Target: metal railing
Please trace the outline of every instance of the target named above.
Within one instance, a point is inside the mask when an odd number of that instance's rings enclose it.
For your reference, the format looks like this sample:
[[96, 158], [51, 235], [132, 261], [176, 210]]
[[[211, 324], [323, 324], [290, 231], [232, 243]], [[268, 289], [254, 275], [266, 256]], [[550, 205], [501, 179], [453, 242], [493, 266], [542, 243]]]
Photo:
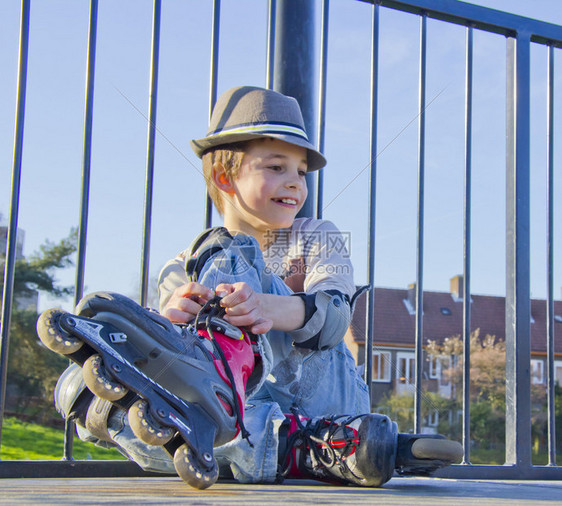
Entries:
[[[415, 430], [419, 430], [421, 419], [422, 340], [423, 333], [425, 166], [427, 92], [428, 18], [461, 26], [466, 30], [465, 90], [464, 237], [463, 339], [465, 348], [463, 441], [465, 449], [464, 463], [441, 471], [442, 477], [473, 478], [562, 479], [562, 468], [556, 465], [554, 417], [554, 327], [553, 323], [554, 219], [554, 52], [562, 46], [562, 27], [453, 0], [361, 0], [371, 6], [372, 24], [371, 45], [369, 206], [364, 215], [368, 218], [368, 283], [375, 287], [375, 214], [377, 195], [379, 44], [380, 10], [385, 9], [404, 11], [419, 18], [418, 151], [416, 315]], [[474, 30], [506, 36], [507, 101], [506, 278], [506, 383], [507, 387], [506, 440], [506, 466], [470, 465], [469, 359], [471, 274], [471, 204]], [[533, 466], [531, 460], [530, 331], [530, 54], [532, 43], [548, 46], [547, 176], [548, 182], [547, 269], [548, 273], [547, 306], [548, 422], [549, 466]], [[265, 85], [298, 98], [309, 134], [323, 148], [325, 129], [328, 49], [329, 1], [323, 0], [321, 10], [313, 0], [269, 0], [267, 40], [264, 44], [266, 67]], [[30, 0], [22, 0], [19, 66], [11, 199], [3, 292], [0, 362], [0, 416], [4, 413], [10, 319], [12, 307], [16, 235], [18, 221], [27, 74]], [[78, 256], [74, 300], [79, 301], [83, 293], [88, 216], [98, 0], [91, 0], [87, 62], [83, 164]], [[158, 84], [158, 68], [161, 13], [161, 0], [154, 0], [150, 78], [145, 206], [142, 257], [141, 303], [146, 304], [148, 285]], [[26, 476], [30, 477], [136, 475], [141, 472], [129, 462], [101, 463], [72, 461], [71, 435], [66, 443], [65, 460], [58, 462], [0, 462], [0, 477]], [[210, 109], [216, 100], [218, 84], [218, 63], [221, 2], [214, 0], [213, 9], [210, 91]], [[307, 176], [311, 193], [302, 213], [321, 217], [323, 207], [323, 176], [321, 172], [315, 176]], [[367, 304], [365, 380], [371, 386], [373, 336], [374, 290], [370, 291]], [[314, 51], [314, 26], [321, 27], [320, 51]], [[207, 199], [204, 223], [211, 225], [211, 206]]]

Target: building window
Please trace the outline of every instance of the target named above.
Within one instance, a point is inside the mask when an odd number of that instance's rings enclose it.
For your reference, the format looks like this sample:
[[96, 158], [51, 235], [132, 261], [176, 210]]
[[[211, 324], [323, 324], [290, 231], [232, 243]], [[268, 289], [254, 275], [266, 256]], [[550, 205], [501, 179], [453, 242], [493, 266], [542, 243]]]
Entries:
[[560, 386], [562, 386], [562, 361], [555, 361], [554, 366], [554, 370], [555, 382]]
[[439, 358], [432, 355], [429, 358], [429, 377], [432, 379], [438, 379], [441, 371], [440, 370], [440, 362]]
[[396, 378], [399, 384], [413, 384], [415, 379], [415, 355], [412, 353], [397, 353], [397, 374]]
[[429, 427], [437, 427], [439, 424], [439, 411], [437, 410], [431, 410], [428, 415], [425, 419], [426, 425]]
[[385, 351], [381, 352], [377, 351], [378, 352], [373, 352], [373, 363], [372, 380], [376, 382], [390, 382], [391, 378], [391, 356], [390, 352]]
[[532, 384], [544, 384], [544, 361], [536, 359], [531, 359], [531, 370]]
[[429, 377], [432, 379], [437, 379], [440, 386], [447, 386], [450, 384], [450, 380], [448, 374], [444, 374], [445, 371], [450, 368], [450, 357], [441, 357], [429, 356]]

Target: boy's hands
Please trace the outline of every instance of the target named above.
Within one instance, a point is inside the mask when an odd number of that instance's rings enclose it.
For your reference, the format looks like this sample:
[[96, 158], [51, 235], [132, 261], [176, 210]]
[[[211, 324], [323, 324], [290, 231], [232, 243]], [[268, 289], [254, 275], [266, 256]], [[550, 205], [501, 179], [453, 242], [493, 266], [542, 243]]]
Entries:
[[264, 299], [263, 294], [255, 292], [246, 282], [238, 282], [233, 284], [228, 284], [224, 283], [217, 286], [216, 291], [217, 295], [222, 296], [221, 306], [225, 308], [226, 312], [225, 320], [238, 327], [248, 327], [253, 334], [263, 334], [271, 330], [273, 324], [272, 320], [265, 315]]
[[167, 317], [172, 323], [187, 323], [194, 319], [198, 312], [207, 301], [214, 297], [215, 293], [214, 291], [196, 282], [189, 282], [177, 288], [173, 293], [163, 311], [163, 316]]
[[301, 328], [304, 323], [305, 311], [303, 301], [298, 297], [274, 295], [255, 292], [246, 282], [239, 282], [232, 284], [219, 284], [214, 291], [196, 282], [190, 282], [176, 288], [162, 312], [172, 323], [187, 323], [192, 321], [205, 303], [215, 296], [215, 292], [222, 297], [221, 304], [226, 309], [225, 320], [238, 327], [246, 327], [254, 334], [264, 334], [273, 328], [284, 331], [289, 331]]

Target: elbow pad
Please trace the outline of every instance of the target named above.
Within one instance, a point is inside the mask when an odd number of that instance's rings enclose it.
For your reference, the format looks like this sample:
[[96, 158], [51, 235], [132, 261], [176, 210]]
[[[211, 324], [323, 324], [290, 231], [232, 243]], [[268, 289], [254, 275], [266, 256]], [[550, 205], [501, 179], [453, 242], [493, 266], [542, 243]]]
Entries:
[[310, 294], [302, 293], [294, 294], [302, 299], [305, 304], [305, 324], [299, 329], [289, 332], [296, 347], [314, 350], [325, 350], [333, 348], [341, 342], [351, 322], [351, 310], [348, 296], [337, 290], [327, 290]]

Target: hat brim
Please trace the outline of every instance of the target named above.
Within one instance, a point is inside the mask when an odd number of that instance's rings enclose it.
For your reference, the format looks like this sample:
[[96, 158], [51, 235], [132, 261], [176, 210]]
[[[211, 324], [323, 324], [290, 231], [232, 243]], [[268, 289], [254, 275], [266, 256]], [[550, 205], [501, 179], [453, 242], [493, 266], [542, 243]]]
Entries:
[[282, 133], [268, 133], [267, 135], [254, 133], [223, 133], [225, 134], [209, 136], [201, 139], [195, 139], [190, 142], [192, 149], [200, 159], [208, 149], [222, 145], [267, 137], [278, 139], [307, 149], [307, 171], [311, 172], [322, 168], [326, 165], [327, 161], [323, 155], [311, 144], [303, 138]]

